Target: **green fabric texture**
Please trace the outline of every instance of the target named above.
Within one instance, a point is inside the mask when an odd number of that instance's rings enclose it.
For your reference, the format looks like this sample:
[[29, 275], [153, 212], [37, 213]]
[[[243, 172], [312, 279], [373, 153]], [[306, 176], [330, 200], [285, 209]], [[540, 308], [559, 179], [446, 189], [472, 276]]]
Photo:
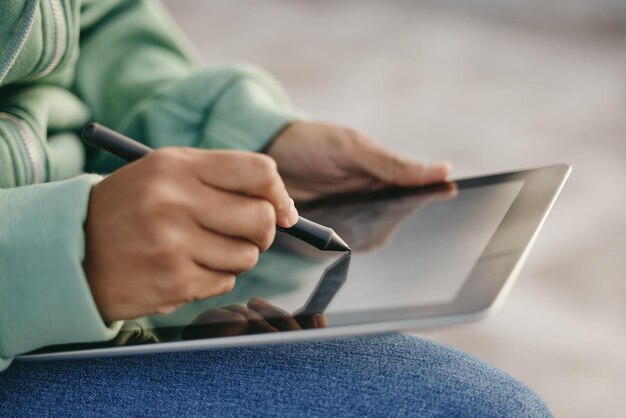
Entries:
[[[31, 136], [42, 163], [43, 181], [54, 181], [66, 179], [81, 174], [83, 170], [85, 150], [78, 136], [72, 133], [73, 129], [79, 128], [89, 121], [91, 112], [83, 102], [66, 89], [52, 85], [41, 84], [6, 92], [0, 89], [0, 122], [11, 114], [10, 123], [0, 124], [0, 138], [4, 137], [4, 141], [7, 146], [13, 144], [15, 148], [22, 148], [24, 131]], [[21, 166], [22, 170], [16, 171], [12, 182], [9, 176], [0, 176], [0, 187], [15, 187], [34, 183], [27, 151], [16, 152], [13, 157], [5, 153], [0, 153], [0, 162], [5, 171]], [[64, 146], [54, 145], [56, 132], [65, 138], [63, 142]], [[18, 138], [12, 138], [10, 133], [12, 125], [17, 125], [13, 129]], [[73, 137], [70, 144], [69, 134]], [[21, 154], [25, 158], [18, 158]]]
[[[79, 339], [84, 342], [114, 337], [122, 323], [117, 323], [107, 327], [102, 321], [90, 293], [81, 265], [84, 252], [83, 224], [85, 220], [88, 196], [91, 186], [101, 178], [94, 175], [83, 175], [70, 180], [3, 190], [0, 194], [0, 213], [11, 214], [10, 222], [3, 222], [0, 237], [0, 265], [2, 269], [2, 279], [0, 283], [0, 353], [5, 362], [12, 356], [44, 345], [62, 343]], [[29, 240], [23, 238], [27, 231]]]
[[81, 127], [89, 120], [97, 121], [154, 147], [184, 146], [262, 150], [286, 124], [304, 116], [293, 108], [282, 88], [267, 74], [256, 67], [240, 64], [212, 69], [202, 69], [196, 54], [157, 0], [13, 0], [0, 3], [0, 214], [0, 370], [6, 367], [14, 356], [49, 344], [108, 340], [114, 336], [120, 324], [106, 326], [99, 316], [81, 267], [84, 250], [83, 224], [91, 186], [99, 177], [81, 175], [83, 171], [109, 173], [122, 165], [121, 161], [103, 152], [85, 149], [78, 136]]
[[[9, 72], [22, 75], [31, 74], [43, 51], [43, 37], [28, 37], [32, 27], [41, 27], [41, 15], [38, 6], [38, 1], [32, 0], [30, 1], [16, 2], [10, 7], [3, 7], [0, 16], [0, 50], [0, 85], [9, 83], [11, 79]], [[28, 48], [23, 47], [28, 39]]]
[[[133, 0], [94, 4], [86, 13], [81, 42], [81, 57], [76, 68], [76, 81], [73, 89], [92, 109], [95, 120], [155, 148], [174, 145], [208, 148], [233, 148], [259, 151], [288, 122], [304, 116], [294, 110], [281, 86], [260, 69], [249, 65], [234, 65], [208, 70], [199, 68], [198, 60], [159, 3], [152, 0], [142, 1]], [[118, 159], [104, 152], [97, 152], [88, 162], [87, 169], [102, 172], [110, 172], [124, 163]], [[107, 19], [95, 19], [92, 13], [107, 9]]]

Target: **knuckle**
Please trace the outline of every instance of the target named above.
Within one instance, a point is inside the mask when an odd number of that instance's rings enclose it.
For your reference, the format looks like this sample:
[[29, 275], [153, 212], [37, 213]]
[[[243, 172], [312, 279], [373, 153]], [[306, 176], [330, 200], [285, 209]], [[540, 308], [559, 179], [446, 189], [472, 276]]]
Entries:
[[229, 292], [233, 290], [236, 284], [236, 275], [232, 273], [217, 272], [213, 272], [203, 279], [208, 280], [205, 286], [202, 286], [201, 291], [193, 296], [195, 300], [201, 299], [205, 299], [221, 295]]
[[257, 264], [259, 257], [259, 248], [256, 246], [251, 244], [247, 244], [240, 249], [239, 260], [240, 265], [238, 273], [242, 273], [246, 271], [251, 270]]
[[152, 215], [156, 211], [161, 208], [161, 204], [164, 199], [164, 195], [166, 195], [166, 191], [164, 186], [153, 178], [146, 185], [143, 189], [143, 193], [141, 194], [140, 199], [141, 210], [144, 215]]
[[145, 158], [145, 163], [151, 170], [153, 174], [163, 174], [171, 170], [173, 165], [181, 160], [182, 153], [174, 147], [166, 147], [164, 148], [160, 148], [150, 153]]
[[145, 216], [150, 217], [169, 219], [173, 215], [178, 212], [188, 210], [191, 205], [189, 196], [184, 193], [183, 190], [170, 183], [153, 178], [148, 183], [143, 190], [142, 196], [140, 196], [140, 209]]
[[275, 236], [275, 226], [264, 231], [263, 232], [259, 241], [260, 247], [259, 247], [261, 251], [265, 251], [270, 248], [274, 240]]
[[271, 186], [278, 178], [278, 172], [277, 165], [274, 159], [266, 155], [260, 154], [253, 154], [251, 164], [253, 170], [255, 175], [259, 181], [263, 186]]
[[233, 290], [236, 284], [236, 275], [230, 272], [214, 271], [207, 272], [201, 277], [199, 283], [196, 279], [195, 285], [188, 284], [181, 288], [182, 294], [181, 294], [186, 302], [206, 299], [227, 293]]
[[260, 245], [262, 250], [268, 249], [274, 239], [275, 234], [276, 216], [275, 210], [272, 204], [264, 200], [260, 200], [258, 205], [257, 214], [258, 238], [258, 242]]
[[264, 229], [273, 228], [276, 222], [276, 215], [274, 206], [269, 202], [265, 200], [258, 200], [257, 213], [257, 224], [261, 226], [263, 230]]
[[217, 295], [225, 294], [233, 290], [236, 284], [236, 276], [233, 274], [226, 274], [219, 278], [216, 287], [216, 291]]
[[173, 272], [179, 270], [183, 258], [182, 254], [184, 254], [184, 241], [180, 238], [179, 234], [169, 233], [162, 229], [152, 238], [151, 255], [151, 259], [162, 269]]

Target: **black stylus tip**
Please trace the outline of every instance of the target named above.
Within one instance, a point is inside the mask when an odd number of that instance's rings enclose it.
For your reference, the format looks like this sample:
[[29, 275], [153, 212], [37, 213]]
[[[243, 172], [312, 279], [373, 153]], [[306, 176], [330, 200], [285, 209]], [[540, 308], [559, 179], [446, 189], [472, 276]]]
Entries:
[[329, 251], [351, 251], [351, 249], [343, 239], [342, 239], [333, 231], [331, 238], [328, 244], [324, 250]]

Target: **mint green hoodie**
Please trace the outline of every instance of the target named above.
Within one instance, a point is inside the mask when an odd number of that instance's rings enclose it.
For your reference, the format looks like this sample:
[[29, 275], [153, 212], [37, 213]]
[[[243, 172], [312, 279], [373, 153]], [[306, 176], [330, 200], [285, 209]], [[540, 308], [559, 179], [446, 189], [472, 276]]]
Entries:
[[255, 67], [242, 65], [203, 70], [187, 41], [156, 0], [14, 0], [0, 3], [0, 370], [6, 368], [14, 356], [51, 344], [99, 341], [114, 338], [121, 324], [105, 324], [97, 311], [82, 269], [84, 250], [84, 223], [91, 186], [102, 178], [85, 172], [107, 173], [122, 165], [121, 161], [107, 154], [84, 148], [77, 134], [86, 121], [95, 120], [155, 147], [170, 145], [261, 150], [285, 124], [299, 117], [281, 87], [269, 76]]

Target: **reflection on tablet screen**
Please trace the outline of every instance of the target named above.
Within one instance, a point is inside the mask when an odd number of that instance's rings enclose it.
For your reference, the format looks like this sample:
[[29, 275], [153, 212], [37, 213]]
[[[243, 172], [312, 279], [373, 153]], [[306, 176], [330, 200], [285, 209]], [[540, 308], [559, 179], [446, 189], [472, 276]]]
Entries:
[[[327, 313], [355, 310], [380, 309], [403, 306], [428, 305], [453, 301], [458, 292], [521, 188], [523, 182], [519, 181], [461, 190], [453, 199], [440, 198], [424, 205], [417, 197], [408, 200], [419, 210], [401, 221], [393, 237], [381, 246], [361, 252], [357, 250], [353, 256], [349, 278]], [[369, 228], [365, 223], [363, 229]]]

